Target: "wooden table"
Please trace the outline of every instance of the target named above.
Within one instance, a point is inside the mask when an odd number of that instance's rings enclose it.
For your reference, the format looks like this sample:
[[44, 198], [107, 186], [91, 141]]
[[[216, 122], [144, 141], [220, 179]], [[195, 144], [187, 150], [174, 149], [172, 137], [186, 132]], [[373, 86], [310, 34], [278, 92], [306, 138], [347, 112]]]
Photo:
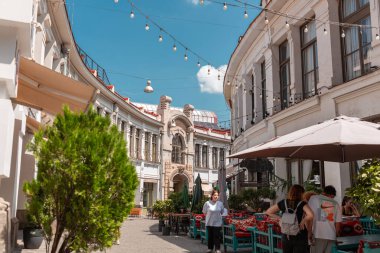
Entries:
[[174, 229], [174, 232], [178, 235], [180, 231], [180, 228], [182, 228], [182, 231], [186, 233], [188, 232], [188, 227], [190, 223], [191, 214], [189, 213], [172, 213], [170, 214], [169, 215], [169, 223], [172, 229]]
[[367, 235], [352, 236], [342, 237], [337, 237], [337, 249], [342, 250], [348, 250], [357, 249], [359, 244], [360, 240], [372, 242], [370, 241], [380, 241], [380, 234], [369, 234]]

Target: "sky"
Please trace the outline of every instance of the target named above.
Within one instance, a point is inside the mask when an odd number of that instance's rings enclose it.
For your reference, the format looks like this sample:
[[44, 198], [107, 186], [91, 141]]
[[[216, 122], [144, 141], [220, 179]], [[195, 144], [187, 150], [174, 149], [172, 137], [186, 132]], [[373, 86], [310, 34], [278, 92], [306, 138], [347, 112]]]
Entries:
[[[115, 86], [115, 90], [123, 96], [128, 97], [133, 101], [141, 103], [158, 104], [160, 96], [165, 95], [172, 97], [172, 106], [182, 107], [186, 104], [192, 104], [197, 109], [214, 111], [221, 122], [230, 120], [230, 112], [223, 96], [223, 75], [231, 55], [236, 47], [239, 36], [243, 35], [250, 23], [258, 13], [257, 9], [247, 8], [248, 18], [244, 18], [244, 7], [235, 7], [239, 1], [229, 0], [227, 10], [223, 10], [223, 5], [214, 2], [224, 3], [217, 0], [205, 0], [204, 5], [200, 5], [198, 0], [119, 0], [117, 4], [114, 0], [66, 0], [69, 17], [77, 44], [106, 71], [111, 83]], [[143, 93], [148, 78], [154, 90], [154, 93]], [[130, 19], [131, 1], [134, 5], [134, 18]], [[197, 66], [198, 58], [189, 51], [195, 52], [200, 58], [201, 68]], [[250, 4], [259, 4], [259, 0], [249, 0]], [[163, 37], [161, 44], [158, 40], [160, 33]], [[172, 50], [174, 43], [177, 47], [177, 52]], [[188, 61], [184, 60], [184, 54], [188, 54]], [[146, 23], [150, 27], [147, 32]], [[210, 75], [207, 73], [210, 67]]]

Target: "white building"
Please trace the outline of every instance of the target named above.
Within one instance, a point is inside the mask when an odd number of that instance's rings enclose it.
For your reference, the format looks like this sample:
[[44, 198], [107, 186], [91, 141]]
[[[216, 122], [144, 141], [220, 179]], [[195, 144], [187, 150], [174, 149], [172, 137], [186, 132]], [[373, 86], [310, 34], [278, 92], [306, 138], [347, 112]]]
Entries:
[[[240, 40], [230, 59], [224, 82], [224, 92], [225, 98], [231, 109], [231, 135], [233, 140], [232, 154], [271, 139], [340, 115], [358, 117], [369, 121], [380, 122], [380, 41], [378, 36], [380, 23], [380, 5], [378, 0], [323, 0], [297, 1], [273, 0], [262, 2], [264, 9], [252, 22]], [[360, 162], [339, 164], [330, 162], [277, 158], [272, 160], [275, 173], [280, 178], [301, 184], [313, 181], [323, 185], [334, 185], [337, 189], [338, 201], [345, 193], [345, 189], [350, 186]], [[231, 173], [231, 180], [237, 184], [242, 176], [257, 182], [257, 172], [250, 173], [249, 169], [244, 171], [236, 165]], [[237, 185], [233, 190], [238, 191]], [[234, 161], [235, 165], [240, 161]]]
[[[68, 104], [73, 111], [85, 111], [92, 103], [99, 114], [110, 117], [112, 121], [124, 134], [128, 147], [129, 156], [135, 165], [140, 183], [136, 192], [135, 205], [149, 207], [158, 199], [166, 198], [171, 192], [181, 190], [184, 178], [191, 188], [194, 177], [199, 172], [203, 179], [205, 191], [209, 191], [217, 178], [217, 165], [220, 158], [228, 149], [230, 140], [229, 131], [217, 128], [216, 116], [208, 127], [197, 127], [197, 122], [207, 122], [208, 118], [192, 120], [201, 111], [197, 111], [190, 105], [186, 105], [183, 111], [170, 109], [171, 98], [162, 97], [159, 108], [153, 111], [144, 108], [117, 93], [109, 81], [106, 72], [76, 44], [70, 26], [64, 1], [28, 0], [2, 0], [0, 4], [0, 220], [0, 252], [8, 252], [14, 246], [17, 232], [17, 220], [25, 221], [25, 197], [22, 191], [23, 183], [36, 177], [37, 169], [33, 155], [26, 151], [26, 145], [32, 138], [34, 133], [39, 127], [52, 122], [56, 114], [61, 112], [63, 104]], [[194, 158], [198, 143], [203, 145], [208, 161], [194, 167]], [[9, 234], [13, 225], [15, 229], [13, 235]], [[186, 157], [184, 162], [177, 157]], [[214, 149], [219, 152], [213, 157]], [[203, 113], [215, 115], [210, 112]]]

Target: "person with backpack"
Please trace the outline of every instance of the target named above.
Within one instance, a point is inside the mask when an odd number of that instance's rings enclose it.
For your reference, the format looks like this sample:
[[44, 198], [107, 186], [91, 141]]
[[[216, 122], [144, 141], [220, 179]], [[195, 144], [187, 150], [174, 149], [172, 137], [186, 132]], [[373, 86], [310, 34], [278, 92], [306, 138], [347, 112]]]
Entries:
[[[282, 235], [283, 253], [304, 253], [309, 251], [308, 242], [312, 239], [312, 235], [311, 231], [314, 214], [306, 202], [303, 201], [303, 194], [306, 190], [300, 185], [295, 184], [290, 188], [286, 199], [280, 201], [271, 207], [265, 212], [268, 216], [279, 220]], [[277, 215], [280, 210], [282, 212], [282, 216]]]

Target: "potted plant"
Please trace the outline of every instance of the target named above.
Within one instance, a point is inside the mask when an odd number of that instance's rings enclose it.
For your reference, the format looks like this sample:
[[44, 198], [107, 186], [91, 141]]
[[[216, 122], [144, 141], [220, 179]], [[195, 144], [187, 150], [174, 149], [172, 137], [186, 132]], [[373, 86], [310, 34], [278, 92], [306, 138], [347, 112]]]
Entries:
[[23, 236], [24, 248], [29, 249], [39, 249], [43, 241], [44, 237], [44, 233], [42, 227], [37, 224], [33, 222], [29, 222], [24, 226], [23, 231]]
[[152, 207], [152, 210], [153, 214], [159, 218], [159, 232], [161, 232], [164, 225], [164, 220], [165, 216], [164, 209], [164, 201], [160, 200], [157, 200]]

